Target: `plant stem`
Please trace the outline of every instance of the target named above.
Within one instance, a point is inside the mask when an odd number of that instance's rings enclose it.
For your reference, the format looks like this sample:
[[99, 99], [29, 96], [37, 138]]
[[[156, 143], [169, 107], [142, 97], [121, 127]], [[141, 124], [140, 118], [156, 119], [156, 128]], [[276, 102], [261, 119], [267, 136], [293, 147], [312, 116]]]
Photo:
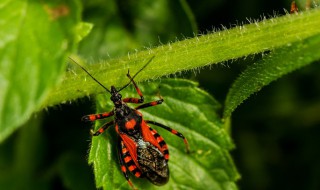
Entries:
[[[307, 12], [302, 12], [297, 15], [287, 15], [263, 20], [259, 22], [254, 21], [250, 24], [242, 25], [227, 30], [219, 31], [172, 43], [128, 54], [128, 56], [108, 61], [100, 64], [96, 64], [86, 67], [92, 75], [93, 75], [107, 87], [114, 85], [120, 87], [128, 81], [126, 74], [129, 67], [132, 74], [138, 71], [151, 57], [155, 55], [155, 57], [150, 65], [136, 77], [135, 81], [143, 81], [158, 78], [162, 76], [184, 71], [239, 58], [288, 45], [315, 35], [320, 34], [320, 9], [315, 9]], [[100, 93], [104, 91], [100, 86], [92, 81], [83, 71], [75, 70], [76, 75], [70, 72], [66, 74], [61, 84], [51, 92], [42, 107], [50, 106], [69, 101], [92, 94]]]

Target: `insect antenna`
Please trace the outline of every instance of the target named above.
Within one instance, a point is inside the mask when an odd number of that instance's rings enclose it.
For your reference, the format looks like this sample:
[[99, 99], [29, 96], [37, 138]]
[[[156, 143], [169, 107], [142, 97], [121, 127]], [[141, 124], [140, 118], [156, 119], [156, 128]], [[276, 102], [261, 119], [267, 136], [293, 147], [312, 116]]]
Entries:
[[[139, 73], [145, 68], [149, 65], [154, 58], [156, 56], [152, 56], [154, 57], [151, 57], [147, 63], [136, 73], [135, 74], [133, 77], [131, 77], [130, 81], [128, 83], [118, 90], [118, 92], [119, 92], [128, 86]], [[128, 69], [128, 73], [129, 75], [129, 71]]]
[[76, 64], [83, 70], [95, 81], [101, 86], [108, 92], [111, 93], [109, 89], [108, 89], [102, 84], [94, 77], [83, 67], [72, 58], [70, 57], [68, 58], [71, 60]]

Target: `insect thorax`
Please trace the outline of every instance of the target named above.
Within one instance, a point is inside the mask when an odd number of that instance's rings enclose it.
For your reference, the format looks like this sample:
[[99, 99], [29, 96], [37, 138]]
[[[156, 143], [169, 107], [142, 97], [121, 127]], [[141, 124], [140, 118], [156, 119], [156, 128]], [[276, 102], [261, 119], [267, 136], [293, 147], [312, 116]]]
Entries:
[[116, 122], [117, 120], [121, 120], [125, 119], [131, 115], [134, 110], [126, 105], [126, 104], [123, 103], [119, 106], [115, 106], [114, 110], [115, 114], [115, 116]]
[[120, 108], [115, 108], [115, 119], [117, 126], [118, 124], [119, 130], [120, 132], [125, 133], [130, 136], [138, 136], [135, 138], [141, 138], [141, 134], [140, 130], [141, 128], [142, 116], [136, 113], [136, 110], [133, 109], [129, 107], [125, 104], [122, 104], [124, 105]]

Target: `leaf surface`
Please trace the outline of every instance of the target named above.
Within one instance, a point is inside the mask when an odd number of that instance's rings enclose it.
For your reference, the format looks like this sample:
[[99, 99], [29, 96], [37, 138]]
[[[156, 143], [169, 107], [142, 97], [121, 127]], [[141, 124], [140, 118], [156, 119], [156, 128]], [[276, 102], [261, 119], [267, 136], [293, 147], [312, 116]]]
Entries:
[[319, 49], [320, 45], [320, 35], [317, 35], [301, 41], [292, 44], [288, 44], [288, 47], [279, 48], [275, 50], [264, 58], [259, 62], [255, 64], [248, 67], [236, 80], [233, 84], [228, 93], [225, 103], [224, 117], [226, 118], [230, 116], [233, 111], [245, 100], [254, 93], [259, 91], [265, 86], [276, 80], [284, 75], [289, 73], [302, 67], [312, 63], [315, 61], [320, 60], [320, 53]]
[[[217, 114], [217, 110], [221, 108], [217, 101], [202, 90], [197, 87], [197, 83], [180, 79], [167, 79], [160, 82], [156, 82], [141, 84], [139, 86], [143, 93], [145, 98], [145, 102], [149, 102], [158, 99], [157, 94], [160, 92], [164, 99], [164, 104], [141, 110], [144, 116], [144, 119], [156, 121], [175, 129], [183, 134], [188, 139], [191, 150], [191, 154], [186, 154], [184, 143], [181, 139], [167, 131], [155, 126], [150, 126], [155, 129], [162, 135], [169, 147], [170, 155], [169, 167], [170, 169], [170, 180], [165, 186], [161, 187], [154, 186], [145, 179], [134, 179], [135, 177], [131, 175], [134, 185], [140, 189], [205, 189], [209, 188], [216, 189], [236, 189], [235, 181], [239, 176], [231, 159], [229, 152], [233, 147], [231, 140], [220, 119]], [[122, 174], [118, 162], [116, 146], [117, 135], [112, 126], [108, 131], [97, 137], [93, 137], [89, 158], [89, 163], [93, 164], [97, 187], [102, 187], [105, 189], [131, 189]], [[113, 109], [107, 93], [98, 97], [97, 108], [98, 112], [104, 112]], [[123, 97], [138, 97], [136, 91], [132, 88], [129, 90], [123, 90]], [[96, 122], [96, 130], [100, 127], [103, 122]]]
[[1, 20], [0, 25], [0, 114], [0, 142], [2, 141], [18, 127], [26, 121], [36, 109], [38, 109], [51, 88], [59, 81], [59, 78], [63, 72], [67, 56], [75, 46], [73, 29], [80, 19], [79, 10], [77, 1], [69, 1], [65, 3], [53, 1], [25, 1], [5, 0], [0, 2], [0, 16]]

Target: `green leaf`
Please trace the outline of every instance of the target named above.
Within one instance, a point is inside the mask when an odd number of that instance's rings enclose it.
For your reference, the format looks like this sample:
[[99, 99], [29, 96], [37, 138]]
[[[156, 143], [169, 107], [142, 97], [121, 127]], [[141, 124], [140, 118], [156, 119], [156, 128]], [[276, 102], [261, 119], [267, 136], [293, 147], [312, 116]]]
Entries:
[[[216, 190], [223, 189], [237, 189], [235, 183], [239, 176], [231, 159], [229, 152], [233, 147], [231, 140], [220, 119], [217, 112], [220, 108], [220, 104], [207, 93], [197, 87], [197, 83], [180, 79], [168, 79], [157, 82], [138, 84], [145, 97], [145, 102], [149, 102], [158, 99], [157, 94], [160, 92], [164, 99], [164, 103], [160, 105], [141, 110], [145, 119], [156, 121], [173, 128], [184, 134], [188, 140], [190, 145], [191, 153], [187, 155], [183, 140], [165, 130], [152, 126], [155, 129], [162, 135], [169, 147], [170, 155], [169, 167], [170, 169], [170, 180], [164, 187], [157, 187], [153, 185], [145, 179], [136, 179], [133, 175], [131, 178], [135, 186], [141, 189], [206, 189], [209, 187]], [[112, 127], [103, 134], [97, 137], [93, 137], [89, 158], [89, 163], [93, 164], [97, 187], [102, 187], [105, 189], [131, 189], [122, 174], [118, 162], [116, 146], [117, 135]], [[108, 95], [104, 94], [97, 97], [97, 112], [105, 112], [110, 111], [113, 107]], [[136, 89], [132, 88], [123, 91], [123, 97], [137, 97]], [[95, 129], [97, 129], [105, 122], [96, 122]]]
[[[286, 46], [288, 44], [292, 44], [301, 40], [320, 34], [320, 9], [316, 9], [297, 15], [287, 15], [237, 27], [227, 30], [180, 41], [160, 46], [146, 50], [130, 53], [126, 56], [121, 58], [103, 61], [101, 64], [95, 64], [90, 67], [86, 67], [94, 76], [108, 86], [115, 84], [122, 85], [126, 82], [126, 78], [122, 76], [127, 72], [128, 68], [132, 71], [137, 71], [154, 55], [156, 56], [146, 69], [149, 72], [144, 72], [137, 77], [135, 81], [142, 81], [151, 79], [155, 79], [159, 77], [188, 70], [195, 69], [211, 64], [216, 64], [221, 62], [238, 58]], [[76, 75], [73, 72], [66, 75], [62, 84], [52, 92], [42, 106], [45, 107], [76, 99], [87, 95], [100, 93], [104, 91], [93, 80], [86, 80], [87, 76], [83, 71], [75, 71]]]
[[268, 55], [259, 62], [253, 65], [248, 67], [237, 79], [233, 84], [231, 88], [228, 93], [225, 103], [224, 116], [225, 118], [230, 117], [232, 112], [245, 100], [252, 94], [261, 90], [265, 86], [276, 80], [282, 76], [300, 68], [320, 59], [320, 53], [319, 49], [320, 45], [320, 35], [317, 35], [296, 43], [290, 44], [286, 47], [277, 49]]
[[84, 22], [80, 22], [76, 29], [77, 31], [76, 33], [78, 34], [76, 38], [76, 41], [79, 42], [85, 37], [89, 34], [93, 27], [93, 24]]
[[131, 47], [133, 40], [126, 30], [121, 20], [121, 16], [118, 11], [117, 3], [115, 0], [111, 0], [102, 2], [99, 0], [92, 0], [90, 1], [85, 1], [83, 16], [84, 21], [89, 22], [94, 24], [92, 31], [85, 40], [81, 41], [79, 48], [79, 53], [83, 56], [92, 57], [101, 59], [106, 58], [110, 55], [113, 56], [120, 52], [125, 54], [127, 50], [126, 47]]
[[0, 142], [2, 141], [18, 127], [26, 121], [35, 110], [39, 108], [49, 91], [59, 80], [59, 76], [63, 73], [67, 56], [75, 46], [74, 33], [73, 29], [80, 18], [79, 12], [78, 1], [68, 1], [68, 3], [52, 1], [24, 1], [6, 0], [0, 2], [0, 16], [1, 20], [0, 25], [0, 114]]

